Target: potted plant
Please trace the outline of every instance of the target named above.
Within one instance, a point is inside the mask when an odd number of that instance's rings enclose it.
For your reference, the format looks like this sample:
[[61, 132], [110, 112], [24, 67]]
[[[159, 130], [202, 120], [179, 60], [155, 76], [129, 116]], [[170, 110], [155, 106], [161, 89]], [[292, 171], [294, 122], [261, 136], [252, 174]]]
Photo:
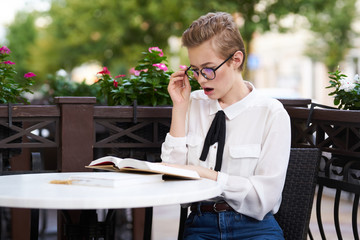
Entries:
[[[100, 85], [100, 90], [98, 96], [100, 98], [106, 97], [107, 105], [111, 106], [116, 105], [132, 105], [136, 101], [138, 105], [145, 106], [163, 106], [172, 104], [167, 88], [170, 76], [174, 72], [168, 69], [167, 58], [159, 47], [150, 47], [147, 52], [142, 52], [142, 58], [138, 61], [138, 65], [130, 70], [130, 76], [126, 78], [126, 75], [119, 75], [112, 77], [107, 67], [105, 67], [97, 74], [99, 75], [98, 80], [95, 84]], [[193, 91], [200, 88], [197, 82], [192, 81], [191, 83]], [[183, 68], [187, 66], [179, 66]]]
[[[112, 136], [120, 135], [121, 136], [108, 142], [117, 144], [121, 143], [130, 144], [130, 147], [113, 149], [112, 153], [120, 157], [131, 157], [153, 161], [157, 161], [157, 157], [148, 157], [154, 152], [159, 152], [160, 144], [164, 139], [166, 134], [169, 130], [171, 113], [170, 108], [172, 104], [167, 88], [170, 76], [173, 72], [168, 67], [167, 58], [159, 47], [150, 47], [146, 51], [142, 52], [142, 56], [135, 67], [129, 70], [130, 76], [124, 74], [113, 76], [106, 66], [102, 71], [98, 72], [98, 79], [94, 85], [99, 86], [98, 96], [98, 101], [104, 102], [111, 107], [113, 112], [119, 112], [125, 109], [133, 111], [133, 119], [124, 116], [118, 117], [112, 122], [110, 128], [108, 122], [105, 127], [110, 130], [99, 138], [105, 141]], [[149, 148], [139, 147], [135, 145], [141, 143], [149, 144]], [[193, 89], [198, 89], [197, 82], [193, 82]]]
[[11, 51], [5, 46], [0, 47], [0, 103], [4, 104], [5, 103], [16, 103], [23, 102], [28, 103], [27, 99], [22, 95], [27, 92], [32, 93], [30, 88], [33, 84], [33, 79], [31, 79], [37, 75], [31, 72], [24, 74], [24, 81], [18, 82], [14, 80], [16, 73], [14, 67], [15, 63], [9, 60], [8, 60]]
[[[14, 68], [15, 63], [9, 60], [11, 50], [5, 46], [0, 47], [0, 104], [8, 104], [8, 118], [9, 116], [8, 126], [0, 125], [0, 139], [4, 139], [14, 134], [14, 131], [10, 128], [12, 128], [12, 103], [28, 103], [28, 100], [22, 95], [25, 93], [32, 93], [30, 88], [33, 84], [33, 79], [36, 75], [31, 72], [24, 74], [24, 80], [19, 82], [15, 80], [16, 72]], [[5, 170], [9, 165], [8, 159], [13, 155], [20, 153], [20, 149], [10, 149], [11, 151], [7, 149], [2, 149], [1, 152], [2, 156], [5, 161], [3, 162]], [[21, 123], [14, 123], [16, 125], [20, 127]], [[19, 140], [14, 141], [21, 141], [21, 139], [17, 139]]]
[[334, 72], [330, 72], [329, 74], [330, 81], [330, 85], [326, 88], [335, 88], [328, 96], [334, 96], [334, 105], [338, 105], [338, 109], [351, 110], [360, 110], [360, 78], [357, 73], [353, 78], [350, 78], [346, 75], [342, 73], [339, 68]]

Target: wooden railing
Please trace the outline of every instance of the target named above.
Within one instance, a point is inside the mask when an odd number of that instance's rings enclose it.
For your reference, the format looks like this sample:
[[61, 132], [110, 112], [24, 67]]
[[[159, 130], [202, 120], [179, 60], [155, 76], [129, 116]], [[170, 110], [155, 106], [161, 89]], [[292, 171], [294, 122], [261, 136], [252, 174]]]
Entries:
[[[161, 145], [170, 127], [171, 107], [117, 106], [97, 106], [95, 98], [91, 97], [59, 97], [55, 99], [56, 105], [26, 105], [0, 106], [0, 143], [0, 174], [11, 174], [29, 171], [34, 171], [31, 167], [31, 153], [40, 152], [45, 164], [42, 171], [85, 171], [84, 166], [94, 159], [105, 154], [118, 154], [125, 157], [130, 156], [146, 160], [150, 160], [159, 154]], [[307, 99], [301, 100], [281, 100], [285, 106], [307, 106], [311, 101]]]

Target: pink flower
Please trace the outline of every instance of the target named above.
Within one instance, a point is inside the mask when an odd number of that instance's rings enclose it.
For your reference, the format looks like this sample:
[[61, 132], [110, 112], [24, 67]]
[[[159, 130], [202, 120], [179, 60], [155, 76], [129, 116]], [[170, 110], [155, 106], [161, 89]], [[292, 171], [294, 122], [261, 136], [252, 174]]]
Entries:
[[165, 64], [161, 63], [156, 63], [158, 64], [153, 64], [153, 66], [154, 66], [161, 70], [166, 71], [168, 70], [167, 66]]
[[140, 71], [136, 70], [135, 69], [134, 67], [129, 70], [130, 74], [134, 74], [135, 76], [139, 76], [140, 75]]
[[148, 49], [150, 53], [151, 52], [154, 51], [152, 50], [160, 52], [159, 55], [161, 57], [164, 55], [162, 51], [163, 50], [158, 47], [151, 47]]
[[115, 76], [115, 78], [121, 78], [127, 76], [125, 75], [119, 75]]
[[135, 76], [139, 76], [141, 72], [147, 72], [148, 70], [147, 69], [141, 70], [135, 70], [135, 68], [132, 68], [129, 70], [130, 74], [134, 74]]
[[113, 82], [114, 87], [117, 88], [118, 87], [118, 83], [115, 79]]
[[103, 71], [98, 72], [97, 74], [108, 75], [110, 75], [110, 73], [107, 67], [103, 67]]
[[14, 65], [16, 63], [9, 61], [6, 61], [2, 62], [2, 64]]
[[37, 76], [33, 73], [31, 72], [29, 72], [25, 74], [24, 77], [25, 78], [29, 78]]
[[11, 52], [10, 49], [5, 46], [4, 46], [0, 48], [0, 54], [9, 54]]

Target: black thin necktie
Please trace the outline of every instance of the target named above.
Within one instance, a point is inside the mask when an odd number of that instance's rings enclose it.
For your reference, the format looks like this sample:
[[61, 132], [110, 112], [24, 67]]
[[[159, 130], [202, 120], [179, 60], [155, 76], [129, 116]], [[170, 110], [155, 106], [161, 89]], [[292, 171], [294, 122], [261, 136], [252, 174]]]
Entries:
[[209, 147], [215, 143], [218, 142], [218, 146], [216, 160], [215, 171], [220, 171], [221, 169], [223, 155], [225, 140], [226, 129], [225, 120], [225, 113], [221, 110], [217, 112], [213, 121], [206, 136], [202, 152], [200, 158], [200, 160], [205, 161], [207, 157], [209, 151]]

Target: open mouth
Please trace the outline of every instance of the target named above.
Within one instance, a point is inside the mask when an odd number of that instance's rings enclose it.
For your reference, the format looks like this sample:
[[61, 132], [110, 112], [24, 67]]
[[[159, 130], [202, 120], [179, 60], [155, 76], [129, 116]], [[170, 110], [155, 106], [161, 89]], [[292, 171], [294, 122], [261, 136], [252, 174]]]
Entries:
[[207, 94], [211, 93], [214, 89], [215, 88], [204, 88], [205, 95], [206, 94]]

